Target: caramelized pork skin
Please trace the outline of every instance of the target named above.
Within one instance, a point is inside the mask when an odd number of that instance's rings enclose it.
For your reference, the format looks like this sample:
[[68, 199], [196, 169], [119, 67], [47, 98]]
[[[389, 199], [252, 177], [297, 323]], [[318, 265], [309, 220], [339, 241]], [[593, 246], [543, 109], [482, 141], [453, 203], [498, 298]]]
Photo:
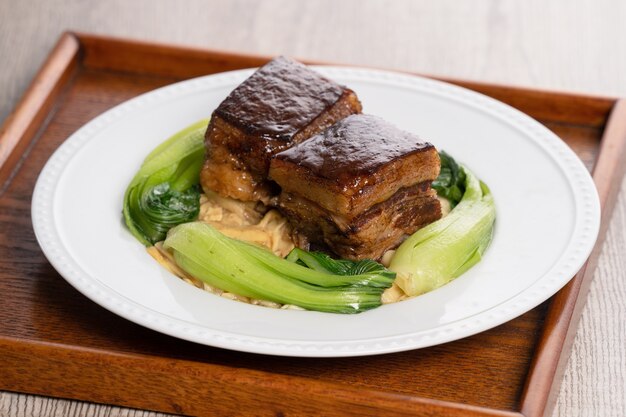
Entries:
[[278, 154], [272, 159], [269, 176], [285, 190], [297, 190], [305, 198], [318, 204], [328, 211], [350, 218], [358, 215], [373, 205], [388, 199], [401, 188], [434, 180], [439, 174], [439, 158], [436, 149], [429, 143], [421, 141], [417, 136], [399, 129], [377, 116], [360, 114], [346, 117], [328, 129], [303, 143]]
[[302, 142], [325, 129], [344, 117], [361, 111], [361, 105], [354, 92], [327, 79], [303, 65], [287, 58], [279, 57], [262, 67], [235, 89], [218, 107], [213, 114], [207, 130], [205, 141], [207, 156], [200, 178], [202, 187], [230, 197], [246, 201], [260, 200], [266, 202], [275, 194], [277, 189], [267, 178], [271, 158], [276, 154]]
[[379, 258], [389, 249], [394, 248], [419, 228], [441, 218], [441, 206], [429, 184], [439, 175], [440, 165], [438, 153], [433, 146], [375, 116], [359, 114], [346, 117], [321, 133], [275, 156], [270, 164], [270, 176], [282, 189], [278, 202], [279, 207], [290, 221], [300, 240], [303, 235], [310, 243], [324, 245], [340, 257], [350, 259]]

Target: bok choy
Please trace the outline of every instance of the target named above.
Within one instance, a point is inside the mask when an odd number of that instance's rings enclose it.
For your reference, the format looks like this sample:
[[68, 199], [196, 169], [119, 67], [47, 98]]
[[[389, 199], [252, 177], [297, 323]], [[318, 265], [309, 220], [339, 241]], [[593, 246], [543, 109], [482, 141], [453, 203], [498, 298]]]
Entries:
[[139, 241], [148, 246], [164, 239], [168, 230], [178, 224], [194, 220], [198, 217], [200, 203], [199, 174], [204, 157], [204, 136], [209, 120], [201, 120], [174, 135], [154, 149], [145, 159], [139, 170], [127, 188], [124, 198], [123, 213], [125, 222], [131, 232]]
[[[367, 273], [372, 273], [379, 274], [381, 278], [394, 279], [396, 274], [388, 270], [381, 264], [371, 259], [366, 259], [355, 261], [343, 259], [334, 259], [322, 252], [309, 252], [295, 247], [289, 254], [286, 259], [288, 260], [318, 271], [332, 274], [345, 275], [359, 275]], [[384, 279], [383, 283], [387, 282]]]
[[483, 183], [468, 169], [458, 165], [448, 155], [442, 154], [442, 173], [445, 177], [432, 186], [443, 196], [451, 199], [452, 204], [458, 203], [447, 216], [417, 231], [401, 244], [392, 258], [389, 269], [397, 273], [396, 284], [410, 297], [430, 291], [443, 285], [462, 274], [480, 261], [492, 238], [496, 213], [494, 200], [488, 187]]
[[164, 243], [164, 248], [171, 251], [177, 264], [189, 274], [211, 285], [232, 293], [258, 299], [299, 306], [306, 309], [334, 313], [357, 313], [380, 306], [382, 292], [392, 284], [395, 275], [376, 262], [355, 262], [356, 266], [339, 261], [342, 265], [338, 267], [335, 261], [323, 255], [298, 250], [288, 259], [283, 259], [258, 246], [227, 237], [208, 224], [199, 221], [178, 225], [170, 231]]
[[453, 158], [444, 151], [440, 151], [439, 154], [441, 164], [440, 167], [440, 172], [436, 180], [432, 182], [432, 188], [435, 189], [439, 197], [443, 197], [449, 201], [452, 208], [454, 208], [464, 196], [466, 176], [464, 171]]

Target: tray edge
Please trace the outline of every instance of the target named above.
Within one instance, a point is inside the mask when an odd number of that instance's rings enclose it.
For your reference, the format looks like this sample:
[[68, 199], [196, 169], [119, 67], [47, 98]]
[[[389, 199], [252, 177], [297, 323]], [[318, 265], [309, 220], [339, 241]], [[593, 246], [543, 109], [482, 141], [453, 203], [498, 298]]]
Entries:
[[[84, 65], [89, 68], [121, 71], [133, 73], [155, 73], [165, 76], [190, 78], [207, 74], [202, 71], [202, 60], [210, 60], [211, 64], [221, 68], [218, 72], [262, 65], [270, 60], [271, 56], [212, 49], [204, 49], [182, 45], [160, 43], [75, 32], [74, 34], [85, 48]], [[479, 81], [444, 77], [395, 68], [376, 67], [364, 65], [357, 65], [364, 68], [386, 70], [431, 78], [465, 87], [484, 94], [488, 90], [490, 96], [514, 106], [526, 105], [524, 112], [541, 121], [548, 113], [553, 121], [575, 124], [582, 119], [589, 125], [599, 127], [605, 125], [610, 109], [618, 98], [567, 91], [531, 88], [518, 85], [508, 85], [487, 83]], [[169, 67], [159, 59], [167, 57], [187, 60], [187, 65], [184, 72]], [[339, 66], [351, 64], [296, 58], [306, 64]], [[528, 104], [534, 101], [541, 103], [529, 110]], [[143, 54], [142, 60], [135, 57], [137, 52]], [[513, 102], [509, 101], [512, 90], [515, 94]]]
[[602, 137], [601, 145], [592, 175], [598, 191], [602, 211], [600, 229], [596, 243], [590, 256], [579, 273], [561, 290], [552, 299], [538, 344], [537, 350], [533, 358], [522, 396], [521, 409], [523, 415], [529, 417], [550, 416], [556, 402], [564, 368], [567, 364], [588, 291], [592, 281], [617, 198], [617, 194], [626, 170], [626, 99], [621, 99], [615, 103]]
[[19, 168], [20, 160], [25, 157], [29, 146], [37, 135], [45, 126], [57, 99], [62, 93], [80, 63], [80, 41], [73, 33], [65, 32], [61, 36], [57, 43], [44, 62], [33, 80], [13, 111], [9, 115], [0, 128], [0, 195], [2, 195], [15, 171]]

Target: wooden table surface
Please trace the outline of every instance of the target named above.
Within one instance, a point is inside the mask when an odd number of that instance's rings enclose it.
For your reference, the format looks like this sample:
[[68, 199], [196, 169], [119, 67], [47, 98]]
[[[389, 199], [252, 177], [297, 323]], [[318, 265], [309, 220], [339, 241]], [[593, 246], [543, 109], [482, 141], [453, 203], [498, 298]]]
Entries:
[[[626, 0], [478, 0], [463, 2], [456, 0], [319, 0], [315, 1], [273, 0], [185, 0], [86, 1], [72, 0], [0, 0], [0, 56], [3, 60], [0, 75], [0, 123], [9, 114], [61, 32], [67, 29], [157, 41], [271, 55], [282, 54], [319, 60], [393, 68], [452, 77], [543, 88], [626, 97]], [[554, 416], [626, 416], [626, 212], [626, 181], [622, 189], [565, 374]], [[0, 416], [156, 416], [161, 414], [0, 391]]]

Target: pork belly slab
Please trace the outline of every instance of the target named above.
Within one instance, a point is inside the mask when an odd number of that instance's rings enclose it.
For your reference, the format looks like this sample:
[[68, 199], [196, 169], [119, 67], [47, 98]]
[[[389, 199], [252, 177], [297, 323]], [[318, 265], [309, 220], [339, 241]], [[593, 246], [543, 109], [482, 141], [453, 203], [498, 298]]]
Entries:
[[233, 91], [212, 114], [205, 138], [207, 157], [200, 175], [201, 186], [206, 190], [213, 190], [222, 195], [245, 201], [261, 201], [268, 203], [270, 196], [277, 194], [277, 187], [268, 180], [269, 163], [272, 156], [302, 142], [325, 129], [344, 117], [361, 111], [361, 104], [353, 91], [325, 78], [302, 64], [284, 57], [278, 57], [259, 69]]
[[375, 204], [388, 199], [401, 188], [436, 179], [439, 172], [439, 158], [436, 149], [429, 143], [421, 141], [417, 136], [399, 129], [377, 116], [363, 114], [350, 116], [337, 123], [324, 132], [310, 139], [306, 143], [283, 152], [276, 156], [272, 162], [270, 177], [286, 190], [296, 189], [306, 198], [317, 203], [329, 211], [349, 217], [353, 217]]
[[296, 194], [284, 193], [280, 195], [280, 208], [300, 236], [297, 242], [310, 242], [320, 246], [329, 248], [332, 252], [344, 259], [380, 259], [386, 250], [396, 247], [406, 236], [441, 217], [441, 208], [434, 189], [424, 193], [419, 191], [420, 186], [402, 188], [387, 200], [377, 204], [350, 220], [343, 216], [329, 212], [315, 203]]
[[441, 206], [429, 184], [439, 175], [440, 162], [437, 151], [430, 143], [424, 142], [414, 135], [399, 129], [379, 117], [361, 114], [349, 116], [316, 136], [275, 156], [270, 165], [270, 176], [282, 189], [278, 202], [280, 208], [289, 220], [296, 232], [310, 242], [326, 246], [340, 257], [349, 259], [380, 258], [386, 250], [396, 247], [409, 234], [441, 217]]

